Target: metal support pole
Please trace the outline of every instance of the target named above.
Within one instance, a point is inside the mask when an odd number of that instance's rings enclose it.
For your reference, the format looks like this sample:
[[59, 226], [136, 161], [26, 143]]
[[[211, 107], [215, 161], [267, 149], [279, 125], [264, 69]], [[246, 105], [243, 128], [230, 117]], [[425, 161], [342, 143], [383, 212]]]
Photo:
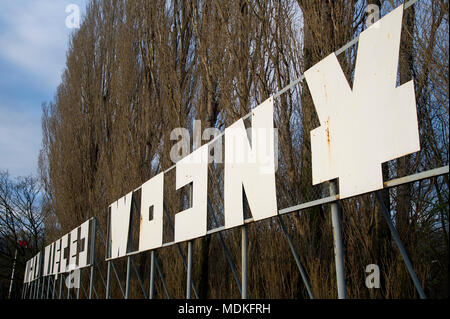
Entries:
[[127, 259], [127, 268], [126, 281], [125, 298], [126, 299], [130, 298], [129, 297], [130, 283], [131, 269], [131, 256], [128, 256]]
[[90, 268], [90, 276], [89, 293], [89, 299], [92, 299], [93, 293], [94, 277], [94, 266], [93, 264]]
[[115, 276], [120, 289], [123, 297], [125, 297], [125, 293], [122, 286], [116, 269], [114, 265], [114, 263], [115, 262], [111, 261], [112, 271], [113, 269], [114, 273]]
[[78, 284], [79, 284], [77, 288], [77, 296], [76, 294], [77, 299], [80, 299], [80, 294], [82, 275], [82, 268], [80, 268], [79, 271], [79, 279]]
[[300, 273], [308, 293], [310, 298], [314, 300], [314, 296], [306, 273], [300, 261], [300, 259], [293, 244], [292, 240], [289, 234], [285, 224], [281, 216], [279, 215], [278, 214], [278, 218], [284, 234], [287, 240], [292, 253]]
[[[342, 234], [340, 218], [340, 208], [337, 202], [330, 203], [331, 207], [332, 223], [333, 228], [334, 246], [335, 257], [336, 273], [337, 278], [338, 296], [339, 299], [346, 299], [346, 286], [345, 281], [344, 262], [343, 255]], [[335, 181], [329, 182], [329, 187], [330, 195], [337, 195], [337, 187]]]
[[26, 297], [26, 293], [28, 286], [29, 285], [24, 283], [23, 285], [22, 292], [22, 299], [25, 299]]
[[93, 286], [93, 292], [95, 296], [96, 299], [100, 298], [99, 297], [96, 291], [95, 286]]
[[45, 294], [45, 286], [46, 278], [44, 277], [42, 277], [42, 286], [41, 295], [41, 299], [46, 299], [44, 298]]
[[192, 241], [188, 241], [187, 245], [188, 249], [187, 269], [187, 274], [186, 293], [186, 299], [191, 299], [191, 294], [192, 274], [192, 246], [193, 242]]
[[23, 283], [21, 294], [21, 299], [24, 299], [24, 293], [25, 287], [25, 283]]
[[52, 291], [51, 295], [52, 295], [51, 299], [56, 299], [57, 283], [57, 276], [53, 275], [53, 280]]
[[108, 261], [107, 264], [107, 271], [106, 288], [105, 299], [110, 299], [110, 292], [111, 274], [111, 261]]
[[[115, 269], [114, 263], [112, 260], [108, 260], [109, 263], [110, 261], [111, 266], [117, 281], [123, 297], [125, 297], [125, 294], [118, 275], [117, 272], [116, 267]], [[105, 244], [107, 248], [109, 244], [107, 242], [104, 235], [103, 234], [101, 227], [98, 227], [98, 230], [100, 235], [102, 239], [104, 244]], [[108, 249], [107, 250], [108, 252]], [[107, 254], [108, 256], [108, 253]]]
[[161, 281], [163, 285], [163, 287], [168, 298], [169, 299], [170, 299], [170, 295], [167, 288], [162, 271], [160, 268], [156, 254], [155, 255], [155, 265], [159, 274]]
[[136, 265], [132, 256], [130, 256], [131, 258], [131, 262], [135, 272], [136, 276], [138, 280], [138, 282], [141, 288], [141, 290], [144, 296], [144, 299], [147, 299], [147, 294], [144, 288], [144, 286], [140, 276], [137, 268]]
[[155, 256], [155, 252], [153, 249], [151, 252], [150, 271], [150, 278], [149, 295], [149, 299], [153, 299], [154, 297], [154, 280]]
[[38, 280], [38, 285], [36, 293], [36, 299], [40, 299], [41, 298], [40, 293], [41, 292], [42, 280], [44, 278], [40, 277]]
[[39, 299], [41, 299], [41, 295], [42, 285], [43, 278], [39, 278], [38, 281], [38, 286], [36, 298]]
[[40, 299], [44, 299], [45, 285], [46, 278], [44, 277], [42, 277], [42, 285], [40, 295]]
[[53, 298], [52, 293], [53, 295], [54, 283], [54, 276], [50, 275], [49, 276], [49, 288], [48, 295], [47, 299], [51, 299]]
[[[180, 243], [176, 243], [178, 250], [183, 262], [185, 268], [187, 271], [187, 265], [185, 257], [182, 251], [182, 249]], [[167, 209], [165, 205], [163, 205], [164, 211], [168, 219], [171, 229], [174, 230], [174, 226], [169, 214], [168, 215]], [[195, 286], [194, 282], [192, 282], [192, 289], [196, 298], [198, 299], [199, 298]]]
[[49, 273], [47, 281], [47, 290], [45, 299], [49, 299], [51, 286], [51, 276]]
[[406, 251], [401, 241], [398, 233], [390, 218], [390, 214], [384, 204], [379, 191], [377, 191], [376, 196], [382, 212], [390, 230], [392, 236], [396, 244], [399, 249], [408, 271], [417, 291], [418, 291], [421, 299], [426, 299], [426, 296], [419, 281]]
[[[98, 270], [99, 270], [98, 273], [100, 276], [101, 282], [103, 283], [103, 287], [107, 288], [106, 287], [106, 283], [101, 271], [99, 267], [97, 266]], [[99, 265], [100, 265], [100, 261], [99, 263], [97, 259], [95, 260], [97, 265]]]
[[95, 252], [95, 247], [96, 227], [96, 220], [94, 217], [92, 220], [92, 229], [90, 247], [90, 257], [91, 265], [90, 280], [89, 295], [89, 299], [92, 299], [94, 282]]
[[60, 276], [59, 280], [60, 280], [59, 290], [59, 294], [58, 299], [61, 299], [62, 295], [62, 287], [63, 279], [63, 275], [61, 272]]
[[50, 299], [49, 298], [50, 284], [51, 276], [50, 274], [47, 279], [47, 286], [46, 299]]
[[242, 284], [242, 291], [241, 295], [242, 299], [247, 299], [248, 297], [248, 236], [247, 225], [243, 225], [241, 229], [242, 241], [241, 245], [242, 265], [242, 280], [241, 278]]
[[37, 288], [35, 294], [35, 299], [39, 299], [40, 285], [41, 278], [39, 277], [37, 281]]
[[30, 282], [29, 285], [28, 299], [32, 299], [32, 295], [33, 297], [32, 292], [33, 286], [33, 282]]
[[52, 299], [55, 299], [56, 286], [57, 276], [57, 274], [53, 279], [53, 286], [52, 295]]
[[[331, 208], [332, 221], [333, 231], [334, 244], [335, 258], [336, 271], [338, 292], [338, 299], [345, 299], [346, 297], [345, 273], [344, 270], [343, 247], [342, 242], [342, 232], [340, 218], [340, 213], [341, 213], [339, 205], [335, 202], [330, 204]], [[337, 195], [337, 189], [336, 182], [333, 181], [329, 183], [329, 187], [330, 195]]]
[[88, 295], [86, 291], [82, 282], [81, 280], [80, 282], [80, 288], [81, 288], [83, 292], [85, 297], [88, 297]]
[[35, 296], [37, 296], [36, 292], [37, 288], [37, 283], [38, 279], [35, 279], [33, 282], [33, 295], [32, 299], [36, 299], [37, 297]]
[[8, 295], [8, 299], [11, 299], [11, 295], [13, 283], [14, 276], [16, 263], [17, 255], [17, 248], [16, 246], [14, 257], [12, 271], [11, 277], [9, 290]]
[[[227, 246], [221, 232], [218, 233], [218, 234], [223, 247], [228, 262], [231, 268], [233, 276], [238, 287], [240, 293], [242, 294], [242, 291], [241, 286], [237, 272], [233, 262]], [[215, 211], [208, 197], [208, 208], [211, 210], [212, 214], [216, 227], [220, 227], [216, 217]]]

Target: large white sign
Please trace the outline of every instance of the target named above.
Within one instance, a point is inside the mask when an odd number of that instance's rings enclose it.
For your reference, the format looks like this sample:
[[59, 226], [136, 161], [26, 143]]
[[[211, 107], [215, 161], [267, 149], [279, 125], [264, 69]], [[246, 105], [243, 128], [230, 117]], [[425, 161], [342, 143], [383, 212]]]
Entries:
[[40, 252], [26, 263], [24, 280], [24, 284], [30, 282], [36, 279], [40, 276], [56, 275], [89, 266], [88, 259], [90, 220], [88, 220], [61, 238], [54, 242], [44, 248], [43, 252]]
[[[360, 34], [353, 86], [349, 85], [334, 52], [304, 73], [321, 125], [311, 131], [312, 167], [313, 185], [338, 178], [340, 198], [345, 198], [383, 188], [381, 163], [418, 151], [420, 147], [413, 80], [397, 87], [397, 73], [402, 22], [403, 6], [400, 6]], [[273, 121], [274, 106], [272, 96], [252, 110], [250, 132], [246, 131], [243, 119], [237, 121], [225, 130], [224, 199], [224, 229], [244, 225], [243, 196], [244, 189], [254, 222], [278, 215], [275, 181], [276, 154]], [[200, 147], [176, 163], [176, 190], [192, 184], [192, 195], [189, 208], [176, 213], [175, 217], [174, 242], [180, 242], [204, 236], [207, 232], [207, 211], [209, 144]], [[40, 253], [27, 263], [25, 275], [26, 283], [40, 275], [57, 274], [68, 271], [70, 264], [79, 268], [87, 266], [87, 248], [89, 236], [89, 220], [79, 227], [45, 248], [43, 260]], [[138, 252], [163, 247], [164, 180], [164, 173], [160, 173], [140, 186], [141, 195]], [[125, 256], [130, 253], [131, 217], [133, 191], [109, 205], [109, 252], [107, 257], [112, 259]]]

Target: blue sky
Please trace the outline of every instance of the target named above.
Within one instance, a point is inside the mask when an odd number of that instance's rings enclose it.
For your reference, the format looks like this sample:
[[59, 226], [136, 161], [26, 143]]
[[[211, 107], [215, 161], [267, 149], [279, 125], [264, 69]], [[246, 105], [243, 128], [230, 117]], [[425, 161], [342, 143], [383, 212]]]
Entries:
[[60, 81], [62, 72], [65, 66], [65, 58], [70, 34], [76, 30], [67, 28], [65, 22], [68, 15], [65, 10], [67, 5], [72, 4], [78, 5], [83, 16], [87, 0], [0, 0], [0, 170], [8, 170], [12, 176], [36, 175], [39, 150], [41, 146], [41, 103], [52, 100]]

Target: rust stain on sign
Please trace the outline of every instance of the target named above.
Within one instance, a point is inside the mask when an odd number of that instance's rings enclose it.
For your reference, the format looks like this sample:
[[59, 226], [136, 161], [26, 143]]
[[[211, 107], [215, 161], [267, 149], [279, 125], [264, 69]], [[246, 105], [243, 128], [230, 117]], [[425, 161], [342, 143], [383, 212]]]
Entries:
[[330, 118], [329, 116], [326, 122], [326, 127], [327, 125], [326, 129], [327, 141], [329, 152], [330, 152], [331, 143], [330, 136], [330, 128], [329, 126]]
[[332, 164], [331, 151], [331, 145], [330, 128], [330, 116], [328, 116], [326, 123], [326, 135], [327, 141], [328, 153], [328, 157], [329, 161], [328, 162], [331, 169]]

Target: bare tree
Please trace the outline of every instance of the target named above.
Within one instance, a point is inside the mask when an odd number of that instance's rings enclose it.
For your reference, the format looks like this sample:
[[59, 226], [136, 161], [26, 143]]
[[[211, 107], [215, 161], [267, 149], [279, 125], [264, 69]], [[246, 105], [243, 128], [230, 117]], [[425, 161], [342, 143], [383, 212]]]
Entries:
[[[20, 289], [26, 260], [31, 257], [35, 253], [43, 248], [44, 236], [44, 230], [40, 183], [38, 178], [30, 176], [12, 179], [7, 171], [1, 171], [0, 174], [0, 278], [0, 298], [6, 298], [10, 282], [12, 267], [14, 261], [14, 257], [17, 251], [16, 269], [14, 275], [14, 294], [17, 298], [20, 294]], [[26, 248], [19, 246], [19, 241], [23, 241], [27, 243]]]

